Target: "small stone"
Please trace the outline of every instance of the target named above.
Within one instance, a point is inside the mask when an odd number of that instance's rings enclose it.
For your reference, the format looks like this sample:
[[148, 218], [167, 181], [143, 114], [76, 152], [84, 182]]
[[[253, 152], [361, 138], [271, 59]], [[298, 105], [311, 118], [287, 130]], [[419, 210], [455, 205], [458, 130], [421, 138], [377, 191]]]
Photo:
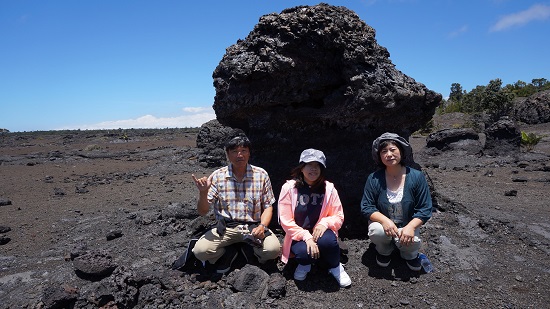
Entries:
[[106, 239], [109, 241], [123, 236], [123, 235], [122, 231], [118, 230], [114, 231], [112, 231], [106, 235]]
[[507, 196], [517, 196], [517, 190], [507, 190], [509, 191], [505, 191], [504, 195]]
[[0, 206], [5, 206], [12, 205], [12, 201], [8, 199], [1, 197], [0, 198]]
[[528, 179], [520, 177], [519, 177], [512, 178], [512, 181], [515, 182], [527, 182], [528, 180]]
[[4, 245], [10, 242], [11, 240], [11, 238], [10, 238], [5, 235], [0, 235], [0, 245]]
[[54, 195], [57, 196], [63, 196], [65, 195], [65, 191], [63, 189], [59, 188], [54, 188]]

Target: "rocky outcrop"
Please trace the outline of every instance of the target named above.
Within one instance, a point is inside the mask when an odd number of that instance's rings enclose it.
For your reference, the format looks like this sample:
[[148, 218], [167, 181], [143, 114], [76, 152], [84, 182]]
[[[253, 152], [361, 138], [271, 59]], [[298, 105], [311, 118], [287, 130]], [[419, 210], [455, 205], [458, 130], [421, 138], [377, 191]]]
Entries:
[[201, 149], [201, 153], [199, 155], [199, 162], [206, 167], [214, 167], [227, 164], [224, 148], [225, 142], [231, 137], [245, 133], [241, 130], [221, 125], [218, 121], [214, 119], [202, 125], [197, 138], [197, 147]]
[[526, 99], [516, 103], [514, 109], [514, 118], [522, 122], [529, 124], [534, 124], [545, 123], [550, 122], [550, 89], [545, 91], [539, 92], [532, 95]]
[[431, 148], [435, 148], [440, 151], [459, 150], [463, 150], [470, 154], [477, 154], [481, 152], [483, 148], [479, 139], [479, 134], [470, 128], [464, 128], [460, 129], [444, 129], [430, 134], [426, 140], [426, 147]]
[[521, 132], [518, 126], [513, 120], [506, 117], [494, 123], [485, 130], [486, 139], [485, 146], [485, 153], [489, 155], [500, 156], [511, 154], [516, 154], [520, 152], [521, 142]]
[[327, 156], [328, 179], [334, 181], [344, 204], [348, 224], [360, 217], [358, 211], [364, 183], [368, 174], [375, 169], [369, 151], [373, 140], [386, 131], [398, 133], [406, 138], [429, 122], [442, 96], [430, 90], [426, 86], [397, 70], [390, 60], [388, 50], [377, 43], [374, 30], [347, 8], [320, 4], [315, 6], [300, 6], [284, 10], [279, 14], [270, 14], [262, 17], [249, 35], [229, 48], [213, 74], [216, 91], [214, 107], [218, 121], [225, 126], [242, 129], [252, 141], [255, 155], [252, 163], [263, 167], [270, 173], [276, 194], [294, 166], [298, 164], [299, 155], [302, 150], [310, 147], [322, 150]]
[[75, 268], [75, 272], [80, 278], [88, 279], [93, 281], [97, 280], [98, 281], [112, 274], [112, 272], [118, 267], [112, 262], [112, 257], [107, 254], [100, 252], [91, 252], [74, 258], [73, 263]]

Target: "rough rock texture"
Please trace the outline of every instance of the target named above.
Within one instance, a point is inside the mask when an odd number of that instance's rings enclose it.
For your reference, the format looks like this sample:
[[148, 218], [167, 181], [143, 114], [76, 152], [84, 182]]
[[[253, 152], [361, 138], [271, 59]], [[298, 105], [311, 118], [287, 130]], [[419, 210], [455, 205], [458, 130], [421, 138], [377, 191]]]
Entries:
[[269, 275], [265, 272], [259, 268], [255, 266], [246, 264], [243, 268], [238, 271], [233, 272], [228, 276], [227, 281], [232, 287], [232, 288], [238, 292], [243, 292], [244, 297], [251, 297], [254, 299], [259, 299], [263, 297], [267, 294], [267, 284], [269, 280]]
[[536, 124], [550, 122], [550, 89], [545, 91], [539, 92], [532, 95], [524, 100], [522, 100], [515, 105], [514, 114], [514, 118], [525, 123], [530, 124]]
[[465, 128], [461, 129], [445, 129], [429, 134], [427, 141], [426, 147], [432, 147], [442, 151], [453, 150], [464, 150], [471, 154], [475, 154], [480, 153], [483, 147], [480, 142], [478, 133], [470, 128]]
[[273, 184], [277, 194], [292, 167], [297, 165], [300, 152], [310, 147], [322, 150], [327, 156], [328, 178], [334, 182], [344, 198], [343, 202], [349, 218], [358, 218], [358, 207], [363, 186], [367, 176], [374, 168], [370, 154], [370, 143], [383, 132], [390, 131], [408, 137], [430, 120], [442, 97], [396, 69], [389, 59], [389, 52], [375, 41], [375, 30], [346, 8], [321, 4], [314, 6], [301, 6], [284, 10], [279, 14], [264, 15], [248, 36], [229, 48], [213, 74], [216, 91], [214, 107], [218, 121], [225, 126], [242, 129], [251, 139], [257, 158], [252, 163], [265, 168], [275, 180]]
[[93, 280], [100, 280], [111, 275], [117, 266], [113, 264], [112, 257], [107, 254], [100, 252], [92, 252], [76, 257], [73, 261], [73, 266], [74, 264], [76, 274], [83, 278]]
[[509, 153], [516, 153], [520, 150], [521, 142], [521, 131], [513, 119], [505, 118], [494, 123], [485, 130], [486, 139], [485, 146], [485, 152], [490, 155], [505, 155]]
[[[197, 133], [189, 134], [182, 130], [130, 130], [124, 142], [110, 132], [44, 132], [10, 133], [0, 143], [0, 197], [13, 202], [0, 208], [0, 233], [12, 240], [0, 246], [0, 308], [258, 308], [546, 308], [550, 300], [550, 227], [548, 223], [548, 193], [550, 182], [550, 123], [534, 125], [521, 124], [521, 130], [545, 137], [530, 151], [522, 151], [501, 156], [470, 155], [451, 150], [433, 156], [425, 151], [426, 138], [415, 134], [410, 138], [417, 162], [432, 181], [438, 207], [431, 220], [421, 228], [422, 250], [431, 259], [435, 273], [411, 272], [396, 253], [387, 269], [377, 267], [373, 245], [367, 237], [341, 239], [346, 248], [342, 261], [353, 282], [350, 288], [342, 290], [327, 271], [316, 265], [303, 283], [293, 280], [295, 264], [279, 265], [273, 272], [268, 271], [267, 295], [263, 287], [265, 275], [261, 268], [249, 267], [250, 272], [236, 272], [245, 266], [238, 258], [233, 271], [215, 282], [201, 272], [172, 270], [171, 265], [184, 251], [193, 233], [210, 223], [210, 217], [199, 217], [196, 207], [198, 193], [190, 175], [208, 176], [215, 168], [205, 168], [198, 159], [200, 151], [196, 146]], [[108, 277], [95, 281], [76, 275], [74, 259], [87, 254], [102, 257], [98, 252], [110, 256], [116, 268]], [[262, 297], [245, 297], [253, 294], [236, 290], [240, 285], [231, 285], [229, 277], [244, 277], [255, 274], [251, 282], [261, 283]], [[461, 127], [465, 115], [455, 114], [433, 117], [437, 128]], [[121, 231], [123, 236], [110, 240], [105, 238], [111, 231]], [[65, 189], [66, 195], [52, 196], [54, 187]], [[76, 193], [74, 187], [84, 184], [89, 192]], [[282, 239], [282, 231], [274, 229], [275, 234]]]
[[224, 165], [227, 163], [224, 148], [225, 143], [229, 138], [245, 133], [241, 130], [222, 125], [216, 120], [212, 120], [202, 125], [197, 138], [197, 147], [201, 148], [201, 153], [199, 156], [199, 161], [206, 167], [214, 167]]

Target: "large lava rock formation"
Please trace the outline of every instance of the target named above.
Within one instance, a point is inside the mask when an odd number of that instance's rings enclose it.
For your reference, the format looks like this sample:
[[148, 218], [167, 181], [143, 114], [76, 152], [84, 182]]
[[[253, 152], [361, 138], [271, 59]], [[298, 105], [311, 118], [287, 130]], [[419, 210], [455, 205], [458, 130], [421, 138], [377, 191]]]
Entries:
[[517, 103], [514, 109], [514, 115], [516, 119], [525, 123], [530, 124], [534, 124], [550, 122], [550, 89], [545, 91], [537, 92], [529, 97], [521, 100]]
[[383, 132], [395, 132], [407, 138], [431, 119], [441, 99], [440, 95], [396, 69], [390, 60], [387, 49], [377, 44], [374, 29], [361, 20], [354, 12], [344, 7], [321, 4], [314, 6], [300, 6], [284, 10], [279, 14], [269, 14], [262, 17], [249, 35], [229, 48], [213, 74], [216, 91], [214, 109], [218, 120], [222, 125], [243, 130], [253, 142], [253, 163], [266, 169], [270, 174], [276, 195], [292, 167], [297, 165], [301, 150], [311, 147], [322, 150], [327, 156], [328, 178], [337, 185], [346, 213], [346, 225], [358, 223], [359, 205], [366, 176], [374, 170], [370, 149], [373, 140]]

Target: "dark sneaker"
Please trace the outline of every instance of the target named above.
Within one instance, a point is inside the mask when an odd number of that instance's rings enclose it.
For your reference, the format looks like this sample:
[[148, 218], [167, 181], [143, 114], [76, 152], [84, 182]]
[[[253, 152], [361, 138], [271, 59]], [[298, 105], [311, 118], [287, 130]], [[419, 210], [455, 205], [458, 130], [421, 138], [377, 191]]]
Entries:
[[236, 248], [232, 245], [224, 247], [226, 252], [217, 260], [215, 264], [216, 266], [216, 272], [220, 274], [224, 274], [228, 272], [231, 268], [231, 266], [238, 254]]
[[391, 261], [391, 257], [389, 254], [388, 256], [377, 253], [376, 256], [376, 260], [377, 264], [381, 267], [388, 267]]
[[421, 266], [420, 262], [418, 258], [417, 258], [410, 260], [406, 260], [406, 263], [410, 270], [415, 271], [419, 271], [421, 270]]

